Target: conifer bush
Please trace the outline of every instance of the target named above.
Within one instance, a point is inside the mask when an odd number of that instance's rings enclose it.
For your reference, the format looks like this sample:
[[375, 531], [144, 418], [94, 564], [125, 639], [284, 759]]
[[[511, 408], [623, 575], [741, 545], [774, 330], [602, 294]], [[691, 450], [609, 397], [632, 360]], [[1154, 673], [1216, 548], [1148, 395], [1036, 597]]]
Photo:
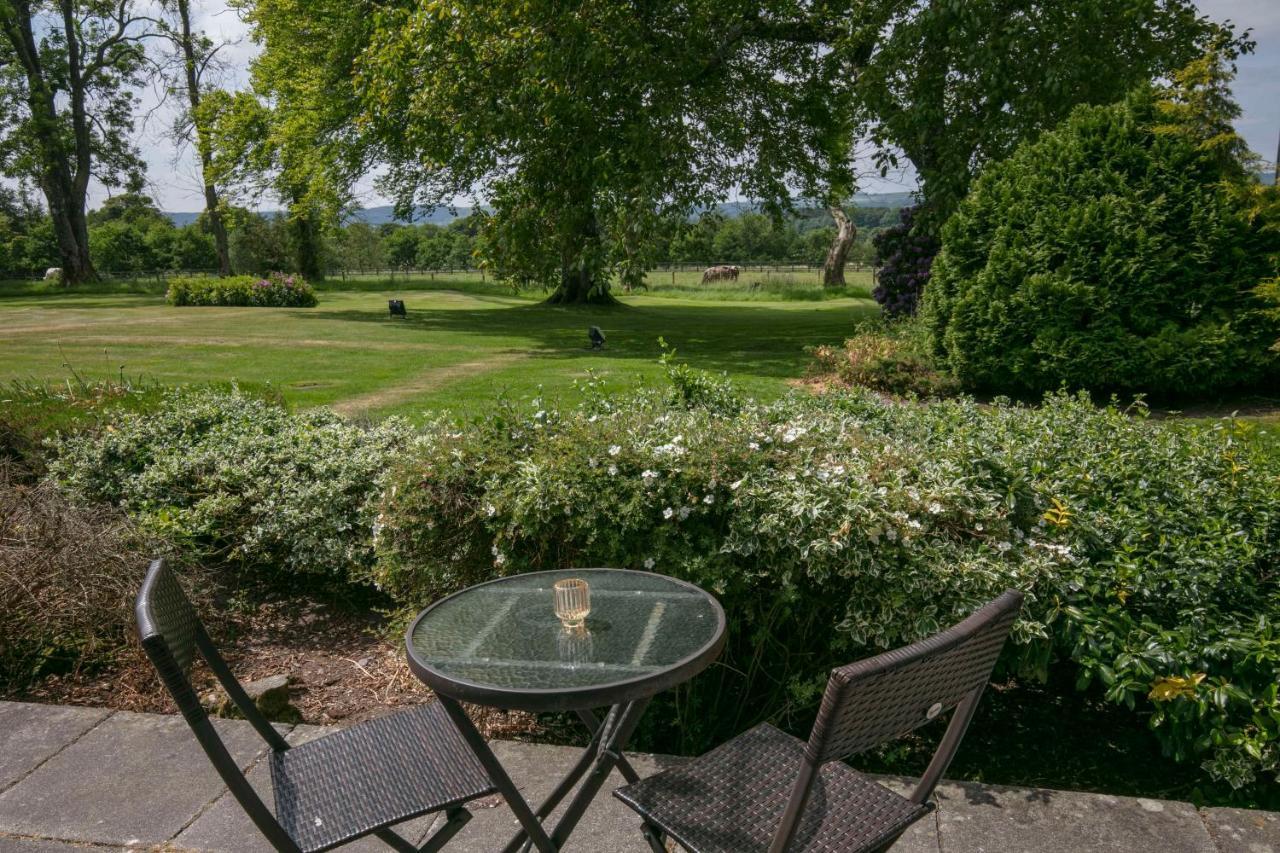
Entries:
[[1278, 224], [1254, 213], [1250, 197], [1275, 189], [1244, 191], [1241, 164], [1169, 122], [1155, 90], [1143, 90], [1116, 105], [1078, 108], [1061, 127], [1020, 148], [1010, 159], [989, 167], [943, 229], [943, 247], [934, 264], [921, 308], [939, 358], [966, 386], [978, 390], [1034, 394], [1063, 387], [1109, 392], [1148, 392], [1164, 396], [1194, 396], [1278, 381], [1280, 360], [1270, 346], [1280, 332], [1280, 322], [1265, 313], [1256, 288], [1274, 272], [1280, 241]]

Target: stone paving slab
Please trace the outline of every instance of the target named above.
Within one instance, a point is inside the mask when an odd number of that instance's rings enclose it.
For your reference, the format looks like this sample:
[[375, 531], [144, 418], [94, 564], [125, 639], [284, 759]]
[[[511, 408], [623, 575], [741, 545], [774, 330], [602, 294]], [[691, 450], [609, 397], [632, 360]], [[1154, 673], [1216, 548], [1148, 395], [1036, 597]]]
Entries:
[[[65, 853], [145, 848], [255, 853], [270, 850], [223, 786], [181, 718], [0, 702], [0, 771], [15, 779], [0, 795], [0, 853]], [[1280, 814], [1225, 808], [1199, 810], [1186, 803], [965, 783], [944, 783], [938, 790], [938, 811], [916, 824], [894, 848], [894, 853], [1113, 853], [1280, 853]], [[567, 849], [584, 853], [647, 853], [636, 816], [609, 794], [622, 780], [615, 772], [573, 835]], [[498, 741], [491, 748], [535, 806], [579, 755], [579, 749]], [[497, 797], [468, 804], [475, 817], [446, 849], [452, 853], [490, 853], [501, 848], [518, 827], [509, 810]], [[237, 762], [248, 769], [251, 781], [270, 803], [269, 773], [263, 744], [247, 722], [215, 721]], [[682, 760], [668, 757], [629, 755], [640, 775], [649, 775]], [[330, 730], [301, 725], [286, 733], [297, 744]], [[431, 818], [405, 824], [405, 836], [420, 844]], [[363, 852], [389, 849], [368, 838], [339, 849]], [[910, 781], [884, 776], [877, 780], [902, 793], [910, 789]]]
[[1207, 828], [1222, 853], [1280, 853], [1280, 814], [1253, 810], [1229, 808], [1206, 808], [1201, 811]]
[[0, 792], [7, 788], [108, 716], [110, 710], [11, 702], [2, 702], [0, 706]]
[[1216, 848], [1195, 806], [1186, 803], [1083, 793], [947, 782], [937, 788], [940, 843], [946, 853], [1007, 853], [1011, 851], [1041, 851], [1045, 853], [1090, 853], [1106, 851], [1159, 851], [1163, 853], [1215, 853]]
[[100, 853], [100, 851], [115, 851], [119, 853], [120, 848], [113, 848], [41, 839], [24, 838], [0, 835], [0, 853]]
[[[0, 832], [65, 840], [115, 844], [160, 844], [172, 838], [203, 808], [217, 798], [224, 787], [182, 717], [116, 712], [0, 796]], [[265, 745], [247, 721], [215, 720], [215, 725], [235, 761], [245, 767], [266, 750]]]

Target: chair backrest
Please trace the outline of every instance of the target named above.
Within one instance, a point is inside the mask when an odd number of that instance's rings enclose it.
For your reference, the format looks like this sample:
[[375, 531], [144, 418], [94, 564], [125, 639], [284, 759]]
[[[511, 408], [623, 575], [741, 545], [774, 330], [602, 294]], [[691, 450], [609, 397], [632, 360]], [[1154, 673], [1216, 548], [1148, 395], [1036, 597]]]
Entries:
[[947, 731], [910, 798], [917, 803], [925, 803], [954, 756], [1022, 604], [1022, 593], [1009, 589], [959, 623], [925, 640], [833, 670], [806, 748], [803, 765], [771, 851], [784, 851], [794, 832], [817, 770], [828, 761], [846, 758], [906, 734], [954, 709]]
[[197, 655], [204, 659], [232, 700], [267, 743], [275, 750], [288, 750], [288, 744], [261, 714], [235, 678], [218, 652], [176, 577], [163, 560], [155, 560], [151, 564], [136, 600], [135, 615], [142, 646], [210, 761], [253, 821], [277, 850], [298, 853], [299, 849], [250, 785], [215, 729], [189, 678], [191, 668]]

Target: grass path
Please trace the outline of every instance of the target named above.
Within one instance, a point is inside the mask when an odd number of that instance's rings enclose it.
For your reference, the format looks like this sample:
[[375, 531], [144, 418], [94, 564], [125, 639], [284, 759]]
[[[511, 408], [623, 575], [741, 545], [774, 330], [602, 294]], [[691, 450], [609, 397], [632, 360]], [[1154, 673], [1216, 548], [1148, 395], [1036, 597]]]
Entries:
[[444, 367], [430, 368], [412, 377], [407, 381], [333, 403], [332, 408], [340, 414], [347, 416], [378, 411], [397, 406], [407, 401], [426, 396], [446, 384], [464, 379], [468, 379], [529, 357], [527, 353], [507, 352], [487, 358]]
[[[874, 302], [854, 296], [804, 301], [729, 300], [721, 292], [705, 300], [640, 293], [613, 307], [569, 308], [543, 305], [532, 296], [515, 296], [490, 287], [460, 290], [325, 290], [315, 309], [175, 308], [148, 294], [30, 294], [0, 297], [0, 381], [20, 379], [63, 381], [74, 372], [88, 378], [125, 376], [164, 384], [233, 381], [276, 387], [294, 406], [329, 405], [351, 414], [422, 416], [427, 409], [449, 409], [464, 415], [485, 409], [497, 398], [574, 397], [574, 383], [593, 372], [618, 388], [661, 381], [659, 338], [664, 338], [691, 366], [730, 373], [746, 392], [767, 399], [785, 392], [788, 381], [802, 376], [808, 362], [806, 347], [843, 340], [858, 319], [874, 314]], [[410, 310], [407, 321], [387, 317], [386, 299], [404, 297]], [[586, 329], [597, 324], [609, 338], [604, 351], [588, 350]]]

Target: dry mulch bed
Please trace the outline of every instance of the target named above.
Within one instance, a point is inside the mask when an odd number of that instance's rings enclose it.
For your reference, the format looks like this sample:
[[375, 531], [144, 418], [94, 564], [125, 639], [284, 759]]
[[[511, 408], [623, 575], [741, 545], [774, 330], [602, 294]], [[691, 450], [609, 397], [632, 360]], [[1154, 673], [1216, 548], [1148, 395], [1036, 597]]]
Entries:
[[[243, 612], [231, 613], [223, 624], [208, 627], [241, 684], [281, 673], [291, 678], [290, 697], [303, 722], [322, 725], [349, 724], [379, 716], [403, 707], [431, 701], [432, 693], [407, 668], [403, 644], [387, 640], [387, 620], [379, 614], [354, 612], [350, 608], [299, 597], [257, 604]], [[140, 712], [173, 713], [177, 711], [141, 650], [131, 643], [112, 666], [94, 671], [51, 676], [22, 694], [4, 698], [41, 702], [103, 707]], [[531, 714], [473, 707], [468, 710], [487, 737], [528, 737], [543, 731]], [[217, 681], [203, 666], [194, 669], [192, 679], [201, 696], [214, 689]]]

